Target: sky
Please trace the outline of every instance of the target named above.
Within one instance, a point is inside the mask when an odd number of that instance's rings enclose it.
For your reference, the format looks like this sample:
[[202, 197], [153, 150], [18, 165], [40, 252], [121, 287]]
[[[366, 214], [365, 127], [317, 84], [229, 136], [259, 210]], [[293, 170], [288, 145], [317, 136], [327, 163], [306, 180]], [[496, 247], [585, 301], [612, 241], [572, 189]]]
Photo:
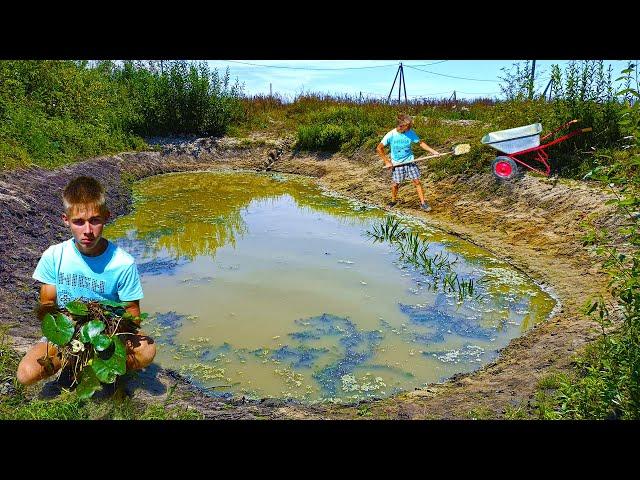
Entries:
[[[303, 92], [324, 93], [334, 95], [362, 96], [366, 98], [386, 99], [389, 95], [401, 61], [403, 65], [404, 81], [408, 99], [426, 97], [449, 98], [456, 90], [456, 98], [472, 99], [480, 97], [501, 98], [499, 77], [506, 75], [502, 68], [511, 69], [516, 61], [524, 65], [522, 60], [312, 60], [207, 60], [210, 67], [222, 72], [229, 68], [231, 80], [238, 79], [244, 86], [244, 93], [248, 95], [268, 95], [271, 87], [272, 93], [291, 99]], [[536, 60], [535, 81], [535, 92], [542, 93], [547, 85], [552, 64], [558, 64], [563, 70], [568, 60]], [[628, 60], [604, 60], [605, 66], [613, 65], [612, 78], [616, 79], [627, 64]], [[390, 98], [398, 99], [399, 75]], [[400, 95], [404, 101], [404, 87]]]

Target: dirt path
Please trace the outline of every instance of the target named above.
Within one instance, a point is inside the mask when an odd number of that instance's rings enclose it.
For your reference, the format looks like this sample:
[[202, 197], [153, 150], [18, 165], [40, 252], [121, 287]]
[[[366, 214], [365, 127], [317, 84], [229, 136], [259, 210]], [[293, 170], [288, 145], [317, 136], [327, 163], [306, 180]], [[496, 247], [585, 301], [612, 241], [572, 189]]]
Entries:
[[[471, 241], [507, 261], [550, 289], [561, 302], [554, 316], [522, 336], [511, 341], [495, 362], [472, 374], [459, 375], [446, 382], [383, 400], [366, 403], [367, 418], [467, 418], [472, 410], [485, 412], [485, 416], [500, 418], [507, 409], [525, 406], [532, 400], [538, 380], [551, 371], [567, 369], [576, 350], [597, 336], [579, 311], [589, 296], [606, 293], [607, 278], [600, 272], [595, 258], [581, 245], [582, 221], [612, 228], [618, 221], [611, 206], [605, 205], [608, 195], [593, 187], [577, 182], [559, 182], [526, 176], [514, 184], [499, 185], [488, 172], [468, 177], [454, 177], [435, 183], [424, 181], [427, 199], [434, 209], [429, 213], [420, 212], [414, 188], [407, 184], [401, 188], [397, 210], [412, 214], [437, 227]], [[32, 313], [37, 297], [37, 284], [30, 276], [42, 252], [49, 245], [65, 239], [68, 233], [59, 219], [59, 194], [70, 177], [81, 174], [93, 175], [105, 184], [113, 214], [122, 215], [130, 211], [131, 201], [128, 183], [133, 180], [161, 173], [202, 169], [239, 168], [296, 173], [316, 177], [323, 186], [341, 194], [382, 206], [389, 198], [389, 173], [380, 168], [382, 162], [370, 153], [352, 157], [291, 154], [288, 140], [202, 139], [181, 145], [166, 146], [162, 152], [131, 153], [85, 161], [54, 171], [36, 169], [0, 174], [0, 322], [17, 324], [10, 332], [16, 350], [24, 351], [39, 335], [39, 324]], [[126, 385], [136, 398], [162, 399], [173, 389], [172, 403], [186, 403], [202, 411], [207, 418], [358, 418], [358, 406], [306, 406], [278, 400], [224, 402], [204, 395], [173, 372], [155, 368]]]

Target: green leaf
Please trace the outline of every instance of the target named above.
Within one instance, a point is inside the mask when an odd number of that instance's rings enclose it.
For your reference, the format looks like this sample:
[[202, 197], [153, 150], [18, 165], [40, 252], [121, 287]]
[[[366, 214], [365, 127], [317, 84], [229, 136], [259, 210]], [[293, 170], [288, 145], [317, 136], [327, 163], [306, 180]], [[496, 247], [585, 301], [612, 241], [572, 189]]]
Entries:
[[42, 321], [42, 331], [44, 336], [46, 336], [49, 341], [59, 346], [63, 346], [70, 342], [74, 333], [74, 322], [63, 314], [58, 313], [54, 316], [51, 314], [46, 314]]
[[79, 399], [85, 399], [91, 397], [94, 393], [101, 385], [100, 381], [97, 376], [91, 365], [86, 365], [80, 373], [80, 380], [78, 385], [76, 389], [76, 393]]
[[66, 304], [65, 307], [72, 315], [85, 316], [88, 314], [88, 310], [87, 306], [83, 303], [79, 301], [73, 301]]
[[118, 375], [123, 375], [126, 371], [126, 347], [117, 336], [113, 336], [112, 339], [114, 348], [113, 353], [109, 358], [103, 359], [98, 353], [94, 356], [92, 366], [99, 380], [104, 383], [113, 383]]
[[112, 341], [111, 337], [101, 334], [99, 334], [91, 339], [91, 343], [97, 351], [103, 351], [107, 349], [111, 345]]
[[102, 321], [96, 320], [92, 320], [81, 327], [79, 339], [84, 343], [91, 342], [93, 338], [101, 333], [105, 329], [105, 325]]

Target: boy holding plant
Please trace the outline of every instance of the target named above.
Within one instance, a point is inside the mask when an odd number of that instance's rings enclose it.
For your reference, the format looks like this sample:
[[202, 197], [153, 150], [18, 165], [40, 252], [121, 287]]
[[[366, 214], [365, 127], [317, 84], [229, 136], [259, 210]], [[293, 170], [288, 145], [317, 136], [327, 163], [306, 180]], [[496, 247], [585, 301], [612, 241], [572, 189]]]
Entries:
[[[425, 200], [423, 190], [420, 181], [420, 171], [416, 163], [403, 164], [414, 159], [411, 147], [411, 143], [418, 143], [421, 148], [434, 155], [439, 153], [424, 142], [420, 140], [416, 133], [411, 129], [413, 121], [409, 115], [401, 114], [397, 116], [397, 127], [386, 134], [377, 146], [376, 151], [383, 160], [386, 166], [392, 168], [392, 186], [391, 193], [392, 197], [389, 206], [395, 206], [397, 202], [397, 196], [400, 183], [406, 179], [412, 181], [416, 188], [420, 200], [421, 208], [426, 211], [432, 210]], [[385, 146], [389, 146], [391, 159], [389, 159], [385, 152]]]
[[[73, 180], [65, 187], [62, 197], [64, 206], [63, 221], [70, 228], [73, 238], [50, 247], [43, 253], [32, 277], [41, 282], [40, 301], [37, 313], [40, 318], [73, 300], [96, 301], [108, 300], [125, 303], [125, 311], [136, 317], [140, 316], [139, 300], [144, 297], [134, 258], [111, 242], [102, 237], [102, 229], [111, 215], [106, 206], [104, 187], [92, 177], [81, 176]], [[44, 339], [27, 352], [18, 366], [17, 378], [20, 383], [28, 385], [53, 375], [45, 371], [45, 367], [38, 362], [47, 352], [53, 362], [53, 373], [61, 368], [58, 348]], [[126, 346], [126, 362], [127, 370], [143, 369], [151, 363], [155, 357], [156, 347], [152, 339], [141, 332], [137, 334], [125, 334], [119, 336]]]

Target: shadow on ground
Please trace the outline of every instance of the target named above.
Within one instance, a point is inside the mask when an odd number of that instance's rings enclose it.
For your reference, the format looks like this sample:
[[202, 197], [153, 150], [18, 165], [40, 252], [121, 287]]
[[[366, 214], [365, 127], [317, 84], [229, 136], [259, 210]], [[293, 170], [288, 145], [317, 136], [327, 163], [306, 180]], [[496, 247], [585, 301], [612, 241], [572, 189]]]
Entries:
[[[154, 397], [164, 395], [167, 391], [166, 386], [157, 378], [160, 371], [160, 366], [153, 364], [143, 370], [134, 372], [130, 372], [119, 378], [113, 384], [103, 384], [102, 389], [96, 391], [92, 398], [95, 399], [103, 399], [112, 396], [120, 387], [125, 392], [127, 396], [132, 397], [138, 393], [142, 393]], [[66, 371], [61, 374], [59, 378], [45, 383], [37, 397], [41, 399], [53, 399], [60, 395], [64, 389], [74, 389], [75, 387], [71, 387], [72, 380], [70, 372]]]

